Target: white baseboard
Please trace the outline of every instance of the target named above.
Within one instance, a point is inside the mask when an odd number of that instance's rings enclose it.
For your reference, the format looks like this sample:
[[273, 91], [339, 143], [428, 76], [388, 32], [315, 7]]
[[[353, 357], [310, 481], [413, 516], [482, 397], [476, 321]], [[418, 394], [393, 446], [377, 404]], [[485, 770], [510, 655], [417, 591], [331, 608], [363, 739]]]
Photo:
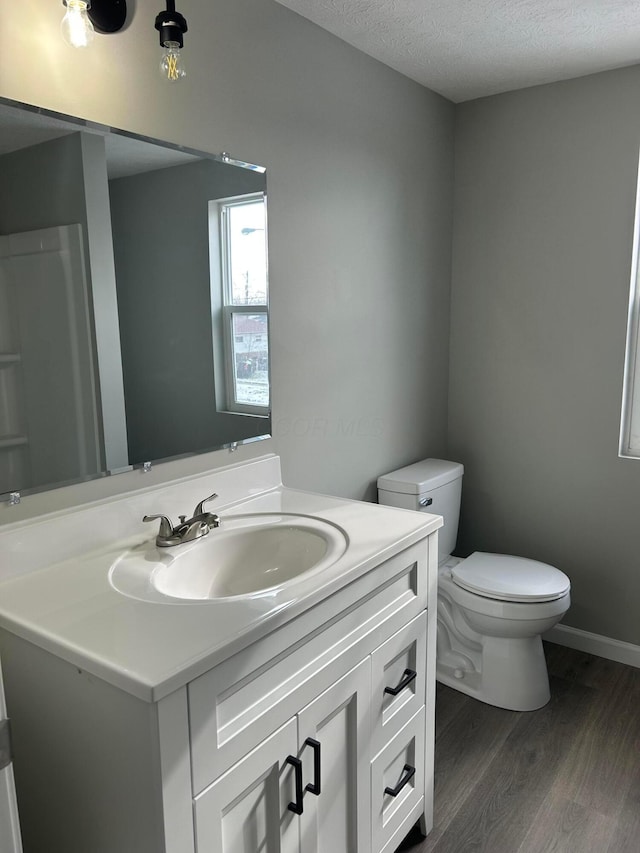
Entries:
[[543, 639], [556, 644], [568, 647], [632, 666], [640, 668], [640, 646], [559, 624], [544, 634]]

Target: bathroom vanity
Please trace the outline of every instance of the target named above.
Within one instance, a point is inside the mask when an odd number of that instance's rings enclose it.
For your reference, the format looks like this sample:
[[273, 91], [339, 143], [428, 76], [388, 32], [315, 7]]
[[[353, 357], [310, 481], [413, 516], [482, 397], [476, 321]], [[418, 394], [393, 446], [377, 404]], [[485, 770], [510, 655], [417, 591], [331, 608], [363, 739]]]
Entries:
[[[73, 511], [7, 526], [0, 533], [0, 647], [13, 732], [15, 772], [26, 853], [239, 853], [313, 851], [317, 853], [391, 853], [417, 820], [426, 834], [432, 826], [437, 550], [438, 517], [291, 490], [281, 485], [278, 457], [268, 457]], [[150, 513], [179, 514], [213, 491], [221, 496], [216, 507], [224, 533], [225, 518], [257, 518], [283, 531], [323, 525], [335, 530], [335, 548], [307, 570], [276, 586], [195, 595], [191, 588], [160, 592], [153, 576], [180, 571], [181, 560], [153, 546], [153, 533], [140, 519]], [[188, 544], [189, 558], [215, 561], [216, 529], [204, 541]], [[150, 578], [126, 585], [117, 575], [127, 560]]]

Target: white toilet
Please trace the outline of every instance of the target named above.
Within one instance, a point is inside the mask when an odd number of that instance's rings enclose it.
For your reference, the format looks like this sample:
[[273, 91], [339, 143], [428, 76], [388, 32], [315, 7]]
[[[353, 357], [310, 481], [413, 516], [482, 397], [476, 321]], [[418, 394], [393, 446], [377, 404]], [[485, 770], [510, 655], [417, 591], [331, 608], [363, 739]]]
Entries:
[[558, 622], [570, 606], [570, 580], [564, 573], [553, 567], [537, 561], [504, 555], [476, 552], [464, 559], [451, 556], [457, 538], [463, 468], [459, 463], [436, 459], [427, 459], [378, 478], [378, 499], [381, 504], [443, 515], [444, 527], [439, 530], [439, 564], [437, 662], [437, 680], [489, 704], [516, 711], [534, 710], [546, 704], [550, 697], [548, 677], [541, 636]]

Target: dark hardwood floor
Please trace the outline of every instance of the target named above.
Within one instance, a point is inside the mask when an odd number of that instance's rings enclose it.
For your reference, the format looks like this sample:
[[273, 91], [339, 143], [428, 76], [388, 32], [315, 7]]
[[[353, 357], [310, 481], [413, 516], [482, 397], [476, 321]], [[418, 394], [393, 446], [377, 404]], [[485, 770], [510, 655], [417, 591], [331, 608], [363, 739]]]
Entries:
[[434, 828], [426, 840], [414, 829], [396, 853], [559, 853], [640, 853], [640, 670], [552, 644], [545, 645], [551, 685], [552, 700], [538, 712], [518, 713], [492, 707], [438, 684], [436, 711], [436, 740], [435, 815]]

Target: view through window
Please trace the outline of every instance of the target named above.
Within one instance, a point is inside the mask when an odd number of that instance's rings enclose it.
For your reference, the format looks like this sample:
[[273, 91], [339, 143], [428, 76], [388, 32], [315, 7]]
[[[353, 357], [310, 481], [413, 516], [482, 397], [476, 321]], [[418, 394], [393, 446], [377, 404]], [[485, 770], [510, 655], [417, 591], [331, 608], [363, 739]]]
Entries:
[[223, 263], [223, 311], [225, 326], [225, 358], [227, 370], [228, 405], [230, 410], [259, 414], [268, 412], [270, 397], [269, 386], [267, 252], [266, 229], [266, 209], [264, 195], [252, 195], [224, 201], [219, 206]]

